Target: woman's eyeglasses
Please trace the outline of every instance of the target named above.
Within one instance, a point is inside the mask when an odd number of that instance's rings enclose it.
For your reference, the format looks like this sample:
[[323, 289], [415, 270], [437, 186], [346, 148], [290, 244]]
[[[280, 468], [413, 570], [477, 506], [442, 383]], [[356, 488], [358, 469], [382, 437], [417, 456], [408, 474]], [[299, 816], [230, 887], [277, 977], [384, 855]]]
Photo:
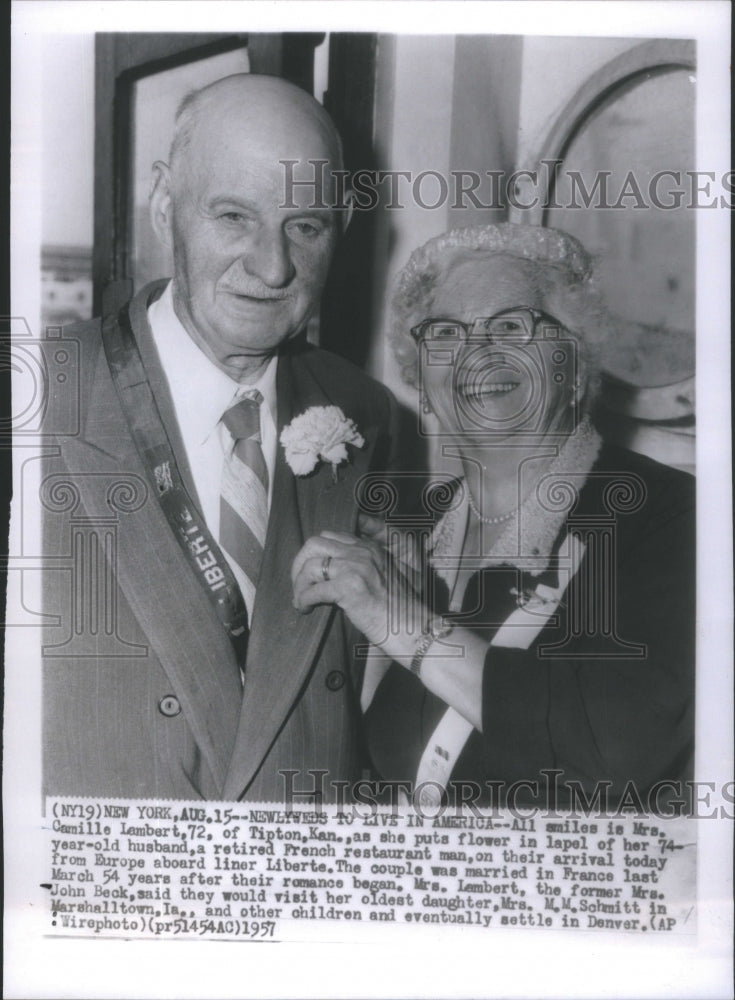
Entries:
[[439, 341], [463, 341], [484, 338], [495, 343], [506, 341], [519, 344], [526, 344], [533, 339], [540, 325], [559, 331], [562, 325], [557, 319], [542, 311], [529, 307], [520, 306], [502, 311], [490, 317], [478, 317], [469, 324], [454, 319], [426, 319], [410, 329], [411, 334], [418, 343], [428, 340]]

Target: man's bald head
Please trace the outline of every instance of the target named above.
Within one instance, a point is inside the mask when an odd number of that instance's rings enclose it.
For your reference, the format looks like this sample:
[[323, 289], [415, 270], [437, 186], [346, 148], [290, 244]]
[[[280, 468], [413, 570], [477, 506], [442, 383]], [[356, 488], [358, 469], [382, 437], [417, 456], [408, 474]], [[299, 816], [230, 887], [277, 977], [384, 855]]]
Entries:
[[283, 159], [288, 158], [288, 151], [283, 142], [298, 144], [303, 157], [305, 135], [311, 132], [315, 142], [320, 144], [333, 169], [342, 169], [343, 155], [341, 139], [330, 117], [321, 105], [304, 90], [278, 77], [249, 74], [236, 74], [219, 80], [187, 95], [180, 105], [176, 115], [175, 128], [170, 151], [169, 164], [174, 172], [187, 161], [189, 150], [208, 142], [212, 133], [222, 135], [234, 130], [248, 132], [255, 144], [265, 135], [283, 150]]

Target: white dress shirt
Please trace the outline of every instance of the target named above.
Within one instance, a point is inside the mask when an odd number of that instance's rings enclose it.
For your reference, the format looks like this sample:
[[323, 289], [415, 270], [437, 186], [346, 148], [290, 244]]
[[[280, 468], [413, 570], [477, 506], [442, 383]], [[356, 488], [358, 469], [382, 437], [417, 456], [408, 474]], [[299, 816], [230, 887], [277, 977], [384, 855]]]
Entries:
[[[268, 506], [270, 510], [277, 449], [276, 398], [276, 380], [277, 358], [271, 359], [258, 381], [247, 385], [240, 384], [216, 366], [202, 351], [188, 334], [174, 311], [171, 282], [164, 292], [148, 309], [148, 317], [155, 346], [169, 387], [180, 432], [204, 519], [214, 539], [219, 539], [220, 491], [224, 454], [235, 446], [232, 437], [220, 420], [226, 410], [250, 390], [257, 389], [263, 398], [260, 408], [262, 449], [269, 475]], [[224, 552], [243, 593], [247, 593], [242, 572], [237, 563]], [[252, 607], [248, 607], [248, 615], [252, 616]]]

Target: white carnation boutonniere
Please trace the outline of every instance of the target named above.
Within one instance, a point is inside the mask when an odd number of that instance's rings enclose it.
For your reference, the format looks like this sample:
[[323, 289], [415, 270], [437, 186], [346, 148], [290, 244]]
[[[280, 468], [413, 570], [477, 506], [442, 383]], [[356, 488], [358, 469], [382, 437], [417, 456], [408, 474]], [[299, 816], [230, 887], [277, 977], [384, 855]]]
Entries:
[[280, 441], [284, 448], [286, 460], [295, 475], [306, 476], [313, 471], [320, 460], [331, 463], [333, 477], [336, 481], [337, 466], [348, 459], [347, 444], [362, 448], [365, 443], [354, 422], [346, 417], [341, 408], [334, 406], [312, 406], [296, 417], [282, 431]]

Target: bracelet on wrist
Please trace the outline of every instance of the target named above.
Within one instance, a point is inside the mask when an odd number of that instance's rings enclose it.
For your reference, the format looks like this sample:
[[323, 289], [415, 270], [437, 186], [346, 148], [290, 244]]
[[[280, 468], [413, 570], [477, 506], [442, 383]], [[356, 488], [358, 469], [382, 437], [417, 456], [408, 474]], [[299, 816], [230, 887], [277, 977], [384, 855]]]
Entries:
[[453, 632], [454, 626], [445, 622], [440, 614], [431, 617], [427, 623], [426, 627], [419, 637], [414, 652], [409, 669], [415, 675], [420, 677], [421, 666], [426, 655], [431, 646], [437, 641], [445, 638]]

